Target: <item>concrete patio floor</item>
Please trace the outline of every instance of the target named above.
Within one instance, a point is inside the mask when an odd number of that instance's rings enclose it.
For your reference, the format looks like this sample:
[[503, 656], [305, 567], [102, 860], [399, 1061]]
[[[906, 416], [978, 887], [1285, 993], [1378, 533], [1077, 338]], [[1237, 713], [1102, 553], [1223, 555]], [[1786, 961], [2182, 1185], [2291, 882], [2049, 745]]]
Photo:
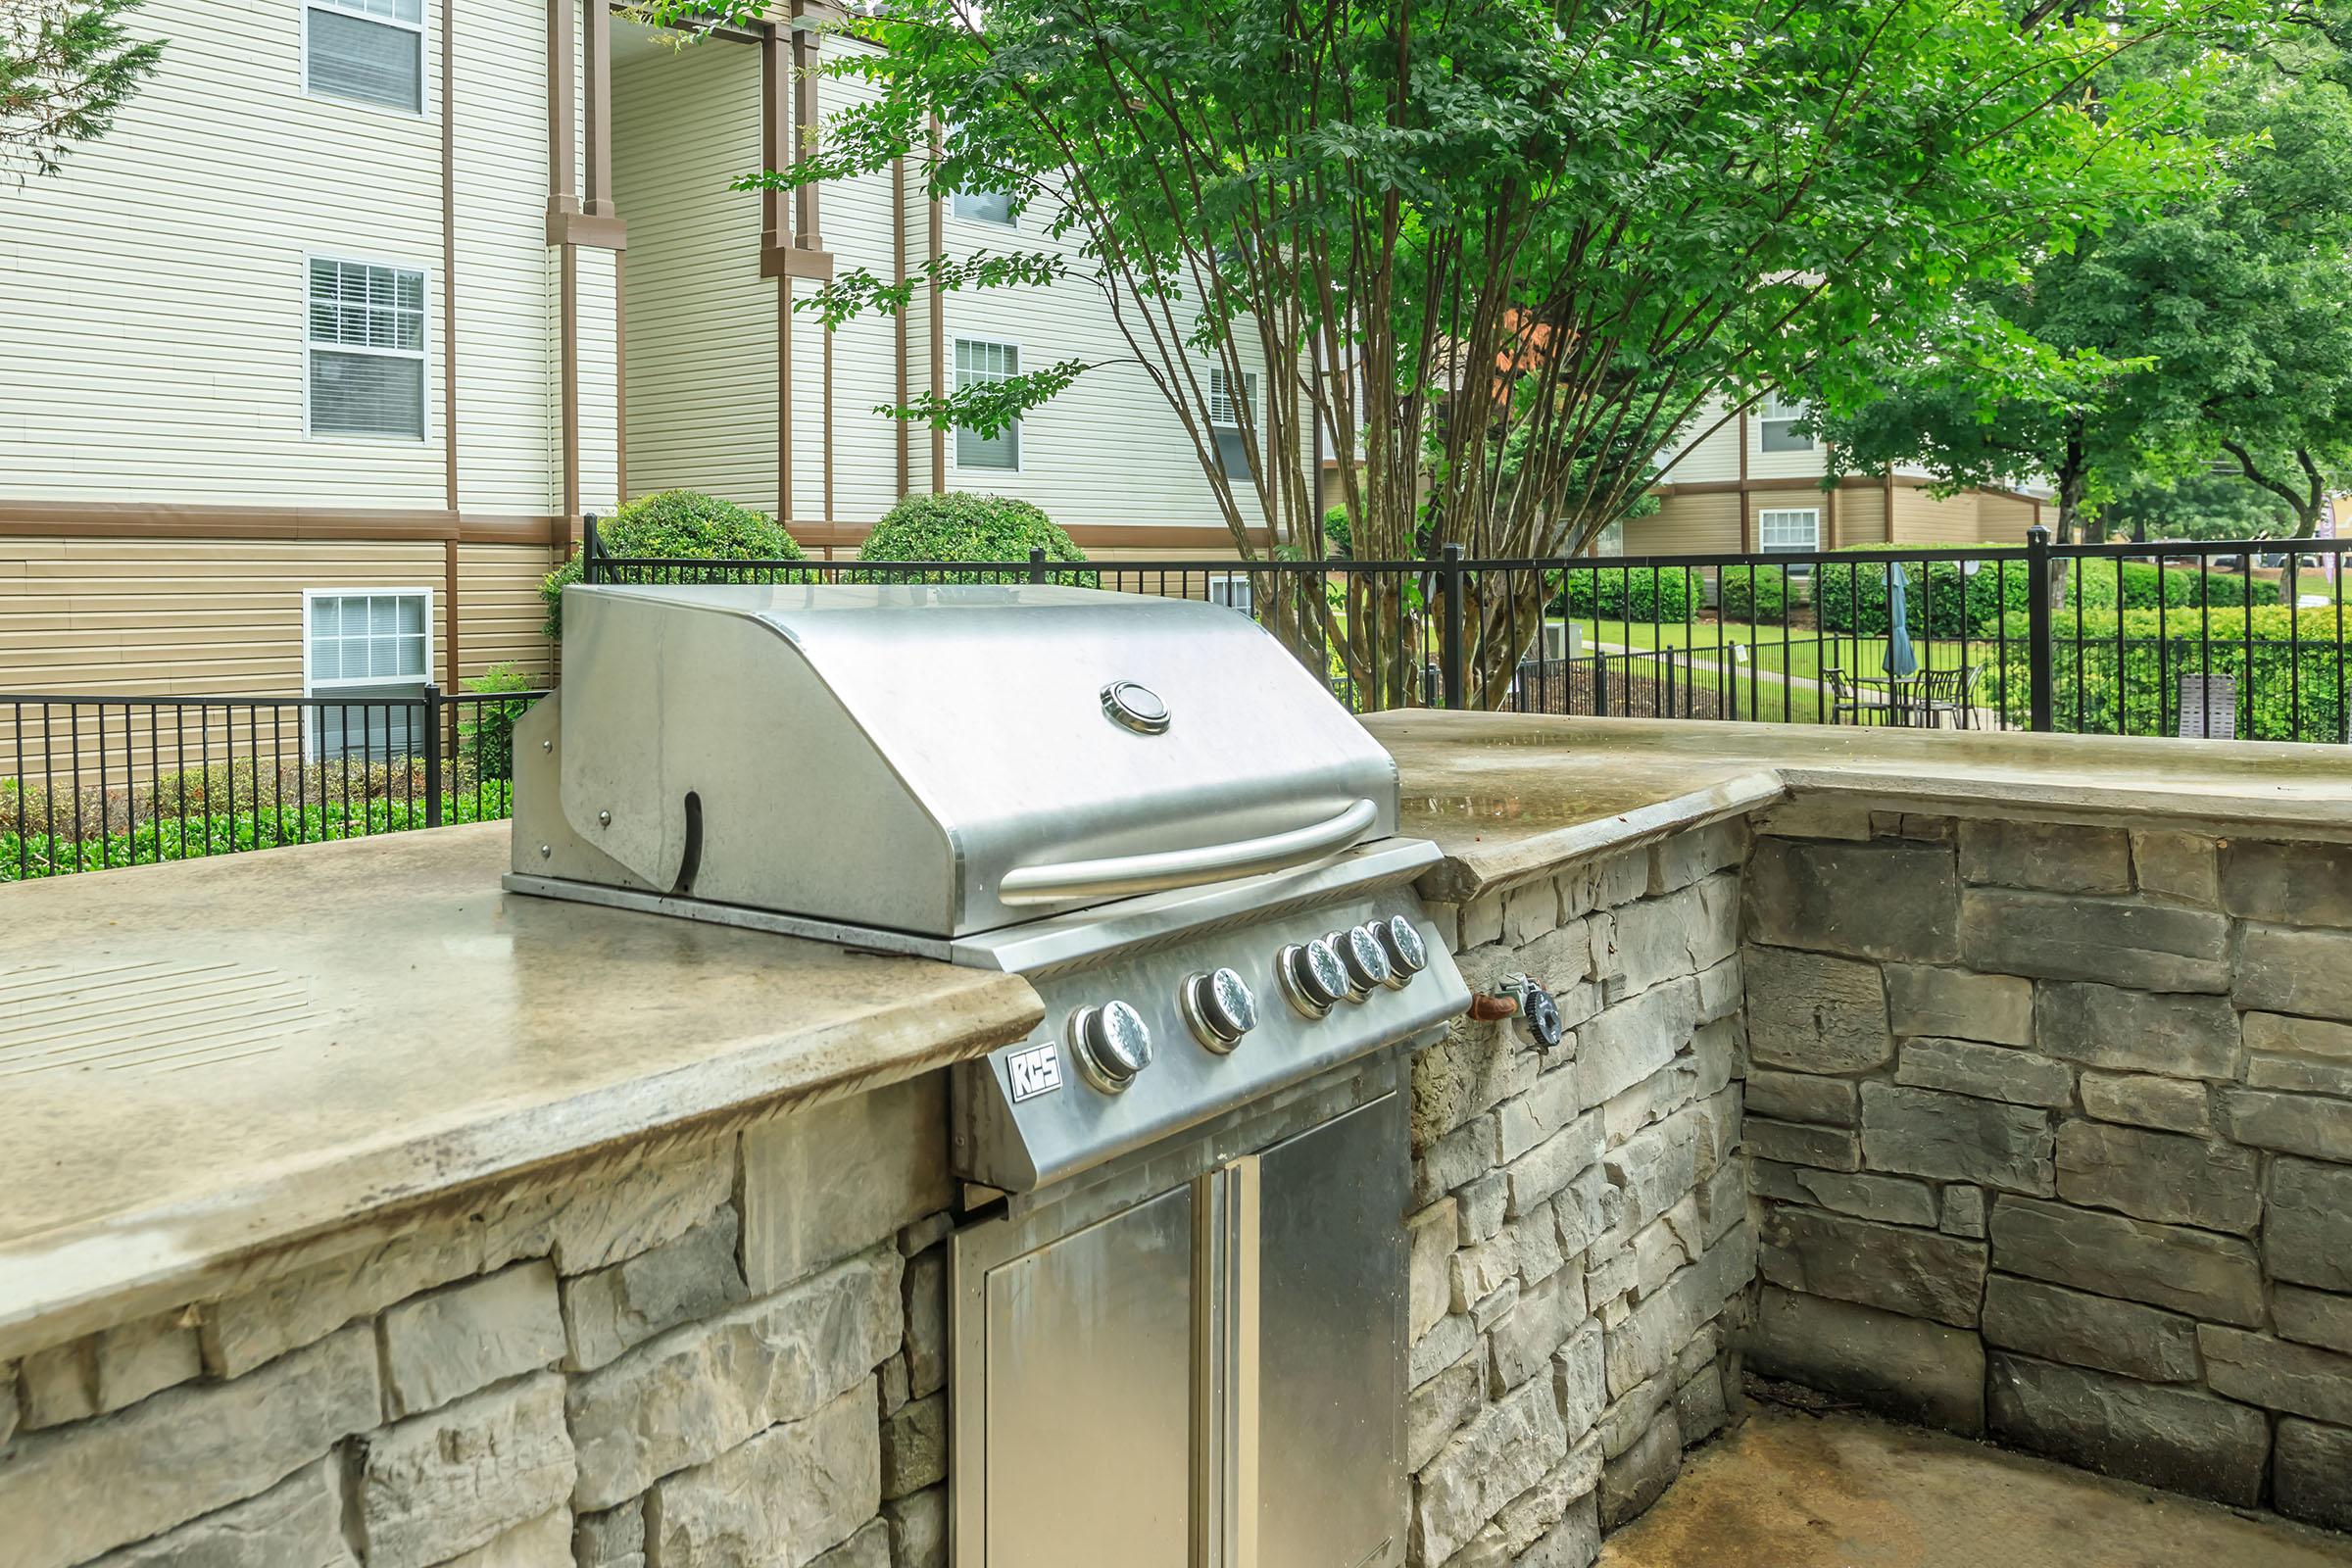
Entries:
[[1844, 1414], [1818, 1416], [1751, 1403], [1745, 1425], [1693, 1456], [1677, 1483], [1648, 1513], [1607, 1542], [1598, 1568], [2339, 1568], [2352, 1563], [2352, 1538], [2305, 1528], [2270, 1515], [2249, 1515], [1951, 1437]]

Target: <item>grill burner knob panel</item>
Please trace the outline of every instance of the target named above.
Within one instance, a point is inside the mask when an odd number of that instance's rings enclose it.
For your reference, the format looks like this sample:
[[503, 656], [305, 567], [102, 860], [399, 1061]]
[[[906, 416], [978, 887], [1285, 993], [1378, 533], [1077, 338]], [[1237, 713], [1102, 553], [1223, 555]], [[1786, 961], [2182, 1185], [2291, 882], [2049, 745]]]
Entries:
[[1390, 983], [1393, 970], [1387, 955], [1376, 935], [1367, 925], [1332, 934], [1325, 939], [1339, 956], [1348, 977], [1349, 1000], [1364, 1001], [1373, 991]]
[[1408, 916], [1397, 914], [1365, 928], [1374, 935], [1389, 960], [1391, 973], [1386, 983], [1395, 989], [1401, 989], [1428, 966], [1428, 956], [1425, 943]]
[[1285, 947], [1278, 956], [1276, 966], [1283, 988], [1296, 1008], [1311, 1019], [1323, 1019], [1337, 1003], [1350, 994], [1350, 983], [1341, 957], [1328, 939], [1317, 938], [1300, 945]]
[[1179, 1005], [1192, 1032], [1204, 1048], [1221, 1054], [1230, 1053], [1258, 1021], [1255, 997], [1242, 976], [1229, 966], [1191, 975], [1179, 987]]
[[1122, 1093], [1152, 1060], [1151, 1030], [1139, 1010], [1124, 1001], [1113, 1001], [1099, 1007], [1082, 1007], [1073, 1012], [1069, 1021], [1070, 1045], [1082, 1075], [1093, 1087], [1106, 1094]]

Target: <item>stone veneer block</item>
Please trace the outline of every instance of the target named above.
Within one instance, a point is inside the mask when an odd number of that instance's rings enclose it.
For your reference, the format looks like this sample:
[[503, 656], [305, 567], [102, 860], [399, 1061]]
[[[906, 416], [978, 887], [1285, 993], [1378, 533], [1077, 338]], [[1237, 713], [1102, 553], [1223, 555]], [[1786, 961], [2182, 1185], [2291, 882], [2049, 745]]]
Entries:
[[877, 1249], [775, 1296], [760, 1298], [713, 1319], [678, 1328], [641, 1346], [603, 1369], [570, 1380], [567, 1410], [579, 1455], [575, 1507], [587, 1512], [618, 1504], [672, 1471], [710, 1461], [767, 1427], [804, 1418], [865, 1379], [902, 1345], [901, 1260], [894, 1250]]
[[2302, 1056], [2321, 1061], [2352, 1064], [2352, 1025], [2272, 1013], [2248, 1012], [2242, 1018], [2244, 1044], [2249, 1052], [2281, 1056]]
[[2097, 1296], [1996, 1272], [1987, 1282], [1982, 1329], [1986, 1343], [2050, 1361], [2089, 1367], [2152, 1383], [2193, 1383], [2200, 1378], [2195, 1320], [2147, 1306]]
[[1747, 1365], [1754, 1371], [1851, 1398], [1898, 1418], [1972, 1436], [1982, 1433], [1984, 1423], [1984, 1350], [1976, 1334], [1919, 1318], [1766, 1285], [1747, 1341]]
[[1598, 1492], [1599, 1520], [1602, 1530], [1613, 1530], [1649, 1508], [1679, 1475], [1684, 1439], [1670, 1409], [1663, 1417], [1648, 1427], [1630, 1448], [1605, 1463]]
[[1456, 1202], [1450, 1196], [1414, 1213], [1407, 1221], [1408, 1282], [1408, 1335], [1416, 1341], [1449, 1311], [1449, 1260], [1456, 1245]]
[[2064, 1108], [2073, 1101], [2073, 1071], [2066, 1063], [2016, 1049], [1964, 1039], [1928, 1037], [1906, 1040], [1900, 1048], [1895, 1081], [1902, 1085], [1953, 1092], [2022, 1105]]
[[947, 1075], [932, 1073], [855, 1098], [812, 1106], [762, 1123], [743, 1133], [742, 1227], [744, 1275], [752, 1294], [763, 1295], [853, 1253], [952, 1201], [955, 1188], [947, 1166]]
[[1573, 1072], [1579, 1105], [1596, 1107], [1669, 1064], [1690, 1041], [1698, 1024], [1696, 982], [1686, 976], [1655, 987], [1610, 1006], [1577, 1030], [1577, 1059], [1563, 1071]]
[[644, 1499], [637, 1497], [617, 1508], [574, 1517], [573, 1551], [576, 1568], [646, 1568]]
[[360, 1464], [356, 1508], [369, 1568], [425, 1568], [476, 1547], [562, 1505], [573, 1489], [575, 1457], [565, 1426], [564, 1379], [550, 1372], [496, 1389], [396, 1424], [368, 1438]]
[[2273, 1318], [2278, 1333], [2284, 1338], [2352, 1355], [2352, 1296], [2319, 1292], [2284, 1283], [2275, 1283], [2272, 1288]]
[[519, 1259], [551, 1256], [560, 1276], [586, 1272], [667, 1243], [699, 1225], [731, 1195], [737, 1180], [736, 1137], [699, 1136], [644, 1146], [620, 1157], [553, 1178], [483, 1218], [480, 1255], [472, 1270], [493, 1270]]
[[2054, 1191], [2053, 1139], [2047, 1111], [1932, 1090], [1873, 1083], [1864, 1085], [1862, 1142], [1865, 1166], [1875, 1170], [1974, 1183], [2002, 1190], [2046, 1196]]
[[1679, 890], [1727, 867], [1737, 867], [1745, 859], [1752, 837], [1745, 817], [1735, 817], [1701, 827], [1680, 831], [1649, 847], [1647, 893], [1654, 896]]
[[2206, 1086], [2200, 1082], [2141, 1074], [2109, 1074], [2086, 1069], [2080, 1075], [2079, 1090], [2085, 1113], [2101, 1120], [2185, 1133], [2207, 1134], [2213, 1129]]
[[2249, 923], [2244, 929], [2233, 1000], [2241, 1009], [2300, 1014], [2340, 1021], [2352, 1021], [2352, 932], [2296, 929]]
[[1889, 1026], [1886, 992], [1877, 964], [1799, 952], [1753, 948], [1745, 950], [1741, 964], [1746, 978], [1749, 1056], [1752, 1063], [1813, 1073], [1848, 1073], [1874, 1068], [1893, 1058], [1895, 1047]]
[[1406, 1469], [1418, 1472], [1483, 1402], [1489, 1376], [1476, 1357], [1467, 1358], [1425, 1381], [1408, 1396], [1405, 1416]]
[[2230, 913], [2248, 920], [2301, 927], [2352, 927], [2352, 846], [2308, 842], [2289, 843], [2232, 840], [2220, 848], [2219, 878], [2222, 905]]
[[478, 1547], [447, 1561], [440, 1568], [576, 1568], [572, 1550], [572, 1519], [567, 1509], [558, 1508], [507, 1531]]
[[2249, 1088], [2328, 1096], [2352, 1100], [2352, 1062], [2323, 1062], [2300, 1057], [2254, 1054], [2248, 1058], [2246, 1080]]
[[2261, 1214], [2258, 1156], [2253, 1151], [2203, 1139], [2092, 1122], [2067, 1121], [2058, 1130], [2056, 1153], [2059, 1197], [2067, 1202], [2120, 1211], [2143, 1219], [2248, 1235], [2255, 1229]]
[[1866, 1219], [1910, 1226], [1934, 1228], [1937, 1222], [1936, 1194], [1927, 1184], [1906, 1178], [1861, 1173], [1852, 1174], [1798, 1168], [1793, 1173], [1793, 1182], [1804, 1196], [1803, 1200], [1834, 1211]]
[[1595, 1109], [1565, 1126], [1504, 1168], [1508, 1217], [1516, 1218], [1533, 1213], [1601, 1156], [1604, 1143], [1601, 1115]]
[[[115, 1547], [136, 1542], [267, 1491], [346, 1436], [375, 1427], [381, 1411], [373, 1335], [356, 1326], [284, 1356], [235, 1382], [168, 1390], [126, 1410], [53, 1432], [19, 1435], [0, 1466], [0, 1543], [7, 1546], [9, 1568], [69, 1568]], [[59, 1506], [60, 1499], [79, 1497], [104, 1505]]]
[[[2230, 920], [2221, 914], [2130, 899], [2112, 899], [1970, 887], [1961, 897], [1960, 953], [1968, 966], [1984, 971], [2068, 981], [2096, 981], [2152, 991], [2219, 994], [2229, 991], [2232, 979], [2227, 954]], [[2043, 1051], [2058, 1054], [2045, 1037], [2038, 1042]]]
[[193, 1314], [173, 1311], [139, 1319], [26, 1357], [21, 1369], [25, 1426], [38, 1429], [126, 1407], [159, 1391], [190, 1380], [202, 1374], [201, 1351]]
[[946, 1480], [948, 1459], [947, 1395], [943, 1392], [907, 1403], [883, 1422], [880, 1430], [881, 1489], [883, 1497], [893, 1499], [910, 1494]]
[[2352, 1292], [2352, 1168], [2280, 1156], [2273, 1161], [2269, 1181], [2269, 1202], [2262, 1244], [2270, 1274], [2277, 1279], [2342, 1292]]
[[1486, 1408], [1457, 1432], [1420, 1473], [1411, 1527], [1418, 1562], [1442, 1564], [1482, 1530], [1509, 1502], [1539, 1484], [1569, 1450], [1549, 1381], [1536, 1378]]
[[1988, 1255], [1984, 1244], [1927, 1231], [1897, 1227], [1786, 1205], [1775, 1205], [1764, 1216], [1760, 1264], [1765, 1279], [1784, 1288], [1962, 1327], [1978, 1323]]
[[568, 1343], [567, 1368], [580, 1372], [601, 1367], [634, 1346], [670, 1327], [718, 1314], [748, 1295], [737, 1259], [738, 1224], [730, 1204], [678, 1239], [609, 1267], [563, 1281], [564, 1321]]
[[374, 1247], [337, 1257], [254, 1289], [204, 1305], [200, 1332], [206, 1367], [217, 1377], [237, 1378], [289, 1350], [317, 1342], [345, 1324], [424, 1290], [479, 1271], [480, 1239], [463, 1226], [434, 1225]]
[[1993, 1264], [2001, 1270], [2184, 1312], [2199, 1318], [2251, 1326], [2263, 1322], [2262, 1276], [2253, 1250], [2244, 1240], [2005, 1195], [1993, 1206], [1990, 1225]]
[[564, 1334], [554, 1268], [542, 1259], [431, 1293], [388, 1307], [379, 1321], [387, 1388], [395, 1416], [424, 1411], [519, 1374], [554, 1365], [564, 1354]]
[[2275, 1411], [2302, 1415], [2340, 1426], [2352, 1426], [2352, 1356], [2219, 1325], [2203, 1324], [2198, 1327], [2199, 1345], [2205, 1358], [2207, 1381], [2216, 1393]]
[[1494, 1326], [1488, 1335], [1490, 1396], [1499, 1398], [1531, 1377], [1548, 1374], [1551, 1357], [1585, 1314], [1584, 1282], [1580, 1276], [1556, 1272], [1551, 1278], [1522, 1290], [1517, 1301]]
[[873, 1384], [867, 1379], [802, 1418], [769, 1428], [701, 1465], [668, 1476], [656, 1485], [647, 1501], [646, 1530], [653, 1563], [714, 1568], [774, 1564], [778, 1568], [800, 1568], [852, 1537], [881, 1506], [881, 1461]]
[[2352, 1162], [2352, 1102], [2305, 1095], [2244, 1089], [2226, 1089], [2220, 1094], [2223, 1124], [2230, 1137], [2243, 1144], [2329, 1161]]
[[2274, 1472], [2275, 1504], [2280, 1513], [2340, 1531], [2352, 1532], [2352, 1432], [2289, 1417], [2278, 1422]]
[[2199, 835], [2162, 830], [2144, 830], [2131, 833], [2134, 878], [2140, 891], [2157, 899], [2213, 908], [2220, 902], [2216, 840]]
[[892, 1568], [892, 1549], [889, 1526], [884, 1519], [876, 1518], [858, 1530], [851, 1538], [812, 1560], [811, 1568]]
[[1857, 1135], [1852, 1129], [1806, 1126], [1779, 1122], [1759, 1116], [1748, 1116], [1743, 1123], [1744, 1144], [1749, 1154], [1757, 1159], [1837, 1171], [1854, 1171], [1860, 1168], [1860, 1148]]
[[1948, 1234], [1981, 1239], [1987, 1234], [1986, 1200], [1984, 1189], [1960, 1184], [1948, 1184], [1942, 1189], [1940, 1228]]
[[947, 1568], [948, 1529], [947, 1492], [943, 1486], [885, 1505], [884, 1515], [889, 1531], [894, 1568]]
[[2157, 1487], [2188, 1493], [2237, 1506], [2252, 1506], [2259, 1500], [2270, 1446], [2269, 1423], [2261, 1412], [2189, 1389], [2147, 1385], [2094, 1371], [2052, 1364], [1995, 1351], [1988, 1358], [1988, 1426], [1994, 1438], [2059, 1459]]
[[1891, 1027], [1897, 1035], [1954, 1037], [2024, 1048], [2033, 1044], [2033, 982], [2017, 977], [1903, 963], [1887, 963], [1885, 972]]
[[2123, 894], [2132, 888], [2131, 847], [2125, 831], [2118, 829], [2015, 821], [1965, 819], [1959, 823], [1959, 865], [1965, 882], [2072, 894]]
[[1759, 1068], [1751, 1070], [1745, 1082], [1744, 1106], [1746, 1114], [1779, 1120], [1849, 1128], [1859, 1124], [1858, 1086], [1850, 1080]]
[[267, 1492], [98, 1559], [89, 1568], [358, 1568], [342, 1533], [342, 1491], [340, 1465], [330, 1457], [304, 1467]]
[[1774, 946], [1911, 963], [1946, 962], [1958, 957], [1959, 882], [1950, 849], [1897, 838], [1857, 842], [1765, 838], [1756, 841], [1746, 870], [1747, 928], [1757, 941]]
[[2155, 1074], [2178, 1078], [2227, 1080], [2234, 1077], [2239, 1035], [2236, 1015], [2226, 997], [2163, 995], [2100, 984], [2050, 984], [2038, 988], [2035, 1010], [2037, 1047], [2044, 1054], [2113, 1071]]

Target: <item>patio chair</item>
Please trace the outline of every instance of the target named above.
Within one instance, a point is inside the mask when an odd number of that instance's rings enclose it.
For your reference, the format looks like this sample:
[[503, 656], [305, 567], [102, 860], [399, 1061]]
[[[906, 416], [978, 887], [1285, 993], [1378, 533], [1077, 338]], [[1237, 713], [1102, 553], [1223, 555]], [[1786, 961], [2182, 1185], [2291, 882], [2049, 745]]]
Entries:
[[1824, 665], [1820, 676], [1829, 689], [1832, 723], [1849, 721], [1857, 724], [1894, 721], [1897, 706], [1885, 694], [1862, 686], [1852, 680], [1837, 665]]
[[1912, 687], [1913, 705], [1917, 711], [1917, 721], [1928, 727], [1940, 727], [1946, 714], [1950, 714], [1954, 728], [1973, 728], [1973, 692], [1977, 671], [1973, 666], [1964, 665], [1957, 668], [1923, 670]]

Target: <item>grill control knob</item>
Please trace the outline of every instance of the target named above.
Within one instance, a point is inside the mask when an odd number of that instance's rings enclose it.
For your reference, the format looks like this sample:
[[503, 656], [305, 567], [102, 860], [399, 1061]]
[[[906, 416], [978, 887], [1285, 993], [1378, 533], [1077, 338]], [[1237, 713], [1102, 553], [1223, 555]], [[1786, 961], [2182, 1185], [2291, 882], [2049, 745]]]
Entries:
[[1317, 938], [1301, 945], [1286, 946], [1278, 956], [1276, 965], [1281, 984], [1294, 1006], [1310, 1018], [1320, 1019], [1328, 1014], [1334, 1004], [1351, 992], [1348, 977], [1338, 953], [1327, 939]]
[[1106, 1094], [1122, 1093], [1152, 1060], [1151, 1030], [1138, 1009], [1124, 1001], [1113, 1001], [1100, 1007], [1081, 1007], [1071, 1014], [1068, 1030], [1072, 1052], [1082, 1074], [1093, 1087]]
[[1179, 989], [1180, 1007], [1192, 1032], [1204, 1048], [1221, 1054], [1231, 1052], [1257, 1022], [1256, 999], [1243, 977], [1231, 967], [1220, 967], [1212, 971], [1190, 975]]
[[1400, 989], [1427, 966], [1428, 955], [1423, 939], [1408, 917], [1399, 913], [1382, 921], [1376, 921], [1366, 929], [1375, 936], [1386, 955], [1392, 971], [1387, 982], [1391, 987]]
[[1325, 939], [1339, 956], [1348, 980], [1348, 993], [1351, 1000], [1362, 1002], [1375, 990], [1388, 984], [1392, 974], [1392, 965], [1377, 937], [1368, 927], [1355, 927], [1333, 933]]

